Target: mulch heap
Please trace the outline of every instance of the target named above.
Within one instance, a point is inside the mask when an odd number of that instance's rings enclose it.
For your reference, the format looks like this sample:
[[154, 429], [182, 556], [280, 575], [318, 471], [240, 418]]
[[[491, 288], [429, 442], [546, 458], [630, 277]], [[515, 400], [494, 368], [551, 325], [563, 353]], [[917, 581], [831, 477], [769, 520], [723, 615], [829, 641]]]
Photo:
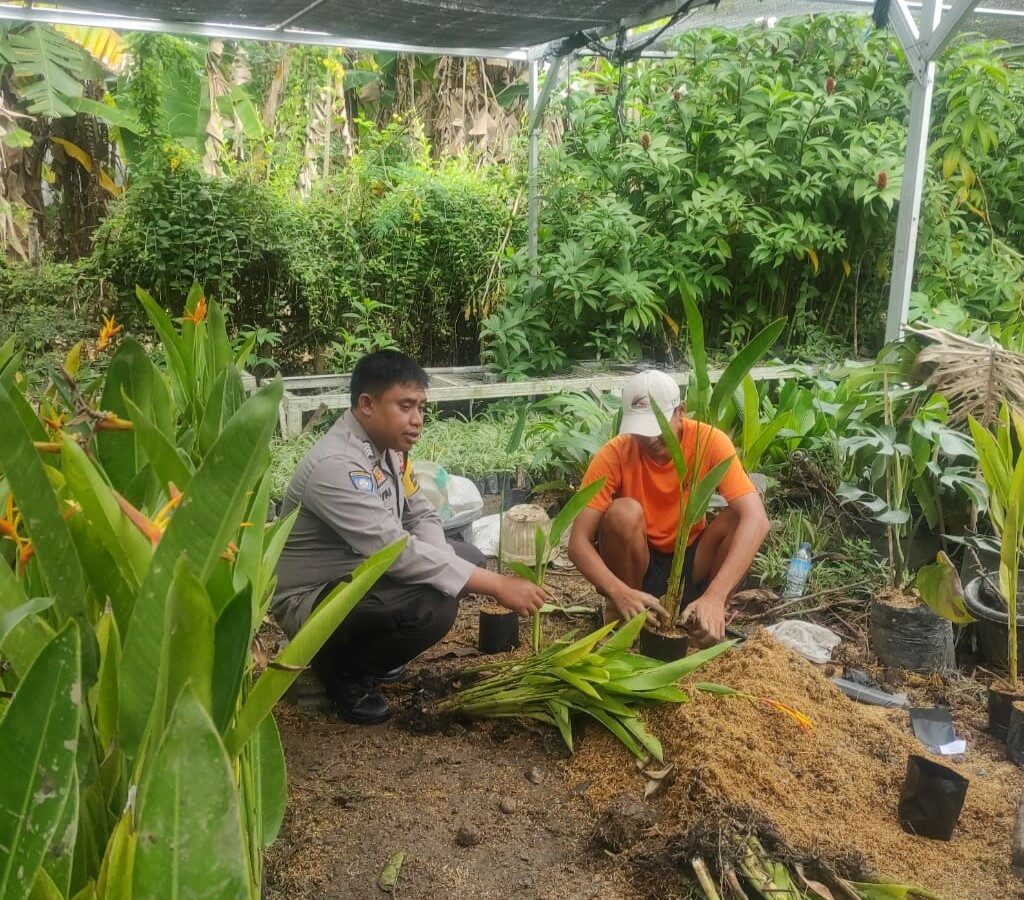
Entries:
[[[1024, 779], [1015, 766], [973, 746], [956, 762], [933, 756], [971, 780], [954, 838], [946, 843], [904, 833], [898, 822], [897, 805], [909, 754], [929, 755], [911, 734], [907, 712], [867, 706], [850, 701], [816, 668], [763, 632], [699, 670], [693, 680], [719, 682], [745, 693], [779, 700], [810, 717], [814, 729], [803, 732], [792, 718], [765, 704], [693, 692], [692, 703], [651, 709], [646, 721], [664, 745], [666, 763], [675, 766], [664, 788], [648, 802], [658, 824], [649, 840], [662, 842], [662, 850], [684, 859], [699, 851], [712, 866], [728, 858], [745, 836], [755, 832], [780, 861], [805, 862], [811, 871], [832, 871], [850, 879], [914, 883], [951, 900], [1002, 900], [1024, 896], [1024, 885], [1010, 869], [1011, 830]], [[600, 813], [625, 792], [642, 797], [644, 781], [615, 740], [591, 728], [569, 765], [572, 778], [589, 783], [586, 796]]]

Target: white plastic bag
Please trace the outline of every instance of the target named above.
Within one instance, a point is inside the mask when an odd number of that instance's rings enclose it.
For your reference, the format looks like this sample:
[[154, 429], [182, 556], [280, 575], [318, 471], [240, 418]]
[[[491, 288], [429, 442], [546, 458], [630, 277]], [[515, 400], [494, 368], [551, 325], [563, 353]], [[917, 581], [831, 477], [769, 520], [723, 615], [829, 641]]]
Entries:
[[496, 558], [498, 554], [498, 549], [500, 518], [499, 514], [493, 514], [478, 519], [472, 523], [470, 542], [475, 546], [486, 556]]
[[817, 624], [800, 620], [784, 620], [768, 627], [766, 630], [781, 643], [813, 662], [820, 664], [828, 663], [831, 659], [833, 650], [841, 643], [841, 638], [829, 629]]

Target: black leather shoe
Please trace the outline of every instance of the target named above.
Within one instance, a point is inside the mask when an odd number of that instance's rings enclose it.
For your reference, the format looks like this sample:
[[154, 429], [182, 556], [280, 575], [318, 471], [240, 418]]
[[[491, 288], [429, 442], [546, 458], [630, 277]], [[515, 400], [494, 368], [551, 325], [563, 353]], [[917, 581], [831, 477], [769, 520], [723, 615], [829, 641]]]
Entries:
[[355, 724], [377, 724], [390, 718], [390, 710], [380, 690], [377, 679], [371, 676], [360, 675], [347, 677], [336, 677], [331, 680], [329, 691], [335, 711], [348, 722]]
[[374, 676], [378, 684], [394, 684], [403, 680], [406, 674], [408, 668], [407, 664], [403, 664], [379, 676]]

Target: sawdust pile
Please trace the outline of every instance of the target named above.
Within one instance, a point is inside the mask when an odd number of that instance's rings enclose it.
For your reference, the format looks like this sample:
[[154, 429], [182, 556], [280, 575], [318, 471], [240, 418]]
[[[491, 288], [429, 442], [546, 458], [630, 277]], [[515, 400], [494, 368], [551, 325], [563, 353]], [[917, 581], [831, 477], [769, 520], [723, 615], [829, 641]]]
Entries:
[[[693, 703], [653, 710], [647, 720], [664, 745], [666, 761], [675, 765], [669, 785], [651, 801], [658, 814], [659, 832], [679, 844], [728, 846], [731, 838], [755, 827], [771, 844], [784, 846], [797, 859], [820, 862], [847, 877], [917, 883], [951, 900], [1002, 900], [1024, 896], [1024, 885], [1013, 877], [1009, 861], [1014, 812], [1024, 781], [1016, 767], [971, 750], [954, 767], [971, 781], [954, 839], [947, 843], [905, 834], [897, 821], [897, 805], [908, 756], [924, 751], [910, 731], [907, 712], [865, 706], [846, 699], [819, 670], [763, 633], [700, 670], [694, 679], [723, 683], [745, 693], [778, 699], [812, 718], [815, 727], [804, 733], [792, 718], [764, 704], [694, 692]], [[623, 790], [642, 794], [643, 781], [612, 739], [590, 729], [570, 765], [573, 777], [589, 781], [588, 798], [600, 811]]]

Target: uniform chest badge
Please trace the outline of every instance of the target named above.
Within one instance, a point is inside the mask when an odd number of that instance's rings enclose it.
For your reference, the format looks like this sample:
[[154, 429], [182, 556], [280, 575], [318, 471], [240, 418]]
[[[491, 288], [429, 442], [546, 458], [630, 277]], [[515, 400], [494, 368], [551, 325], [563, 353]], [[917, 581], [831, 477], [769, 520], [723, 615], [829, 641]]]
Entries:
[[350, 479], [355, 489], [361, 492], [370, 493], [374, 492], [375, 486], [374, 477], [368, 473], [360, 471], [350, 472]]

